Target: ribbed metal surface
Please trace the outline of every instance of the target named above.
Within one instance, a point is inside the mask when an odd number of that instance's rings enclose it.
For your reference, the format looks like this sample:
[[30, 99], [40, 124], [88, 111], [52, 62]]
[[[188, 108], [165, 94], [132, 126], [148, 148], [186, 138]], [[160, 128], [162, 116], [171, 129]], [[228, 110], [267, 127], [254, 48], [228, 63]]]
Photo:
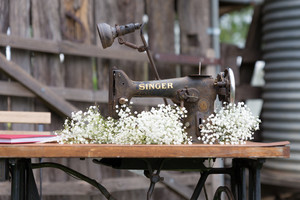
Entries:
[[300, 171], [300, 0], [266, 0], [263, 11], [263, 39], [263, 57], [266, 62], [265, 71], [265, 78], [266, 84], [264, 88], [263, 98], [264, 100], [262, 117], [263, 119], [263, 135], [264, 141], [270, 141], [289, 140], [291, 143], [291, 159], [269, 159], [265, 166], [285, 171]]

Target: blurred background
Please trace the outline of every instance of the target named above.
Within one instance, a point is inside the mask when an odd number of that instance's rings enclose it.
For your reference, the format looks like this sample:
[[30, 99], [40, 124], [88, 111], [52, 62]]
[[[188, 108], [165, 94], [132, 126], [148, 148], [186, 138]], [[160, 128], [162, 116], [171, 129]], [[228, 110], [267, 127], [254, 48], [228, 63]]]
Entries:
[[[144, 33], [157, 66], [160, 77], [164, 79], [184, 76], [198, 73], [201, 62], [201, 74], [215, 75], [229, 66], [233, 69], [236, 81], [236, 102], [245, 101], [250, 107], [255, 115], [259, 115], [262, 119], [261, 130], [255, 134], [255, 140], [265, 142], [287, 140], [291, 141], [291, 159], [270, 159], [265, 163], [262, 173], [262, 199], [269, 200], [300, 199], [299, 191], [300, 185], [300, 144], [300, 0], [200, 0], [163, 0], [50, 0], [0, 0], [0, 51], [7, 59], [16, 63], [20, 69], [24, 70], [40, 83], [51, 89], [63, 99], [80, 109], [84, 110], [91, 105], [99, 105], [103, 115], [107, 115], [108, 87], [109, 69], [114, 66], [124, 70], [132, 80], [151, 80], [155, 78], [149, 66], [147, 58], [144, 54], [120, 45], [116, 41], [111, 48], [103, 50], [96, 29], [96, 24], [104, 22], [112, 26], [136, 22], [146, 22]], [[110, 168], [94, 164], [91, 160], [67, 159], [45, 159], [66, 165], [99, 181], [118, 199], [145, 199], [149, 184], [148, 179], [135, 172], [114, 170]], [[61, 128], [66, 116], [62, 110], [52, 109], [54, 105], [46, 105], [44, 98], [36, 98], [35, 92], [31, 92], [16, 80], [0, 72], [0, 110], [45, 111], [52, 113], [52, 124], [43, 126], [1, 124], [1, 129], [28, 130], [40, 129], [53, 131]], [[43, 181], [43, 199], [105, 199], [94, 188], [55, 169], [43, 169], [42, 173], [37, 170], [35, 174], [37, 182]], [[176, 173], [169, 172], [165, 174], [171, 181], [158, 184], [153, 195], [153, 199], [188, 199], [185, 194], [192, 191], [200, 177], [200, 173]], [[229, 184], [228, 176], [211, 176], [205, 186], [210, 200], [219, 184]], [[135, 99], [134, 104], [136, 109], [141, 110], [164, 102], [160, 99]], [[10, 199], [10, 184], [8, 180], [3, 179], [0, 183], [0, 199]], [[129, 42], [142, 45], [138, 32], [124, 37]], [[219, 160], [220, 165], [229, 165], [229, 160]], [[201, 199], [206, 199], [202, 193]]]

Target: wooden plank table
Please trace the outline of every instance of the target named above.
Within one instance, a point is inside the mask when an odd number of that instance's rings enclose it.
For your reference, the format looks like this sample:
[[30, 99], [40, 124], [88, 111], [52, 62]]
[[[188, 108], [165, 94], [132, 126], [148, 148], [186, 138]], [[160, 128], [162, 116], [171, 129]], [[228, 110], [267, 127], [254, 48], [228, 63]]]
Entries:
[[[149, 176], [151, 183], [152, 191], [158, 174], [153, 173], [154, 170], [194, 170], [202, 171], [200, 179], [191, 198], [193, 200], [197, 200], [206, 179], [209, 174], [229, 174], [231, 177], [231, 188], [232, 192], [237, 199], [246, 199], [246, 184], [245, 169], [249, 169], [249, 199], [260, 200], [260, 170], [265, 158], [288, 158], [290, 154], [289, 142], [284, 141], [273, 143], [262, 143], [248, 142], [244, 145], [207, 145], [203, 144], [181, 145], [132, 145], [94, 144], [59, 144], [55, 143], [31, 144], [0, 144], [0, 158], [4, 158], [9, 161], [12, 174], [12, 199], [26, 199], [29, 193], [33, 194], [37, 193], [36, 185], [30, 192], [24, 192], [25, 188], [30, 189], [31, 186], [21, 186], [30, 181], [32, 186], [35, 184], [34, 180], [26, 180], [31, 174], [23, 175], [26, 173], [31, 173], [31, 168], [55, 167], [70, 173], [86, 181], [95, 186], [109, 199], [111, 195], [105, 190], [100, 190], [98, 183], [91, 182], [92, 179], [85, 177], [81, 174], [73, 171], [69, 168], [51, 163], [45, 163], [35, 164], [30, 162], [30, 158], [95, 158], [100, 160], [95, 160], [96, 163], [105, 164], [120, 169], [143, 169], [150, 172]], [[203, 169], [204, 165], [195, 166], [195, 161], [201, 162], [208, 158], [233, 158], [232, 168], [207, 168]], [[133, 166], [127, 163], [136, 163], [139, 165], [146, 160], [146, 164], [139, 166]], [[163, 162], [166, 162], [162, 168]], [[177, 167], [172, 168], [175, 164]]]
[[249, 142], [244, 145], [213, 145], [203, 144], [181, 145], [133, 145], [95, 144], [68, 144], [46, 143], [41, 144], [37, 143], [33, 144], [0, 144], [0, 158], [59, 158], [63, 157], [91, 158], [177, 158], [181, 157], [192, 158], [279, 158], [277, 157], [285, 158], [289, 157], [289, 147], [287, 146], [290, 142], [282, 141], [284, 142], [268, 143], [261, 143]]

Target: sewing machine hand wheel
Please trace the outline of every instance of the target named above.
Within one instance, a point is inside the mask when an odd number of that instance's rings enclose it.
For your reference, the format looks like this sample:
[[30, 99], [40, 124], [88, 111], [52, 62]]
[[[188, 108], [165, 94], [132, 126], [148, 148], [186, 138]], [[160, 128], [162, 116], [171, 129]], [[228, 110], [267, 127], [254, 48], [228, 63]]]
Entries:
[[234, 74], [231, 68], [227, 68], [223, 71], [225, 72], [220, 72], [217, 77], [217, 79], [215, 85], [217, 85], [219, 88], [218, 96], [220, 101], [234, 104], [235, 102], [235, 81]]
[[230, 84], [230, 90], [229, 103], [230, 103], [234, 104], [235, 102], [235, 80], [233, 70], [231, 68], [227, 68], [226, 70], [225, 68], [225, 78], [227, 74], [228, 76], [228, 77]]

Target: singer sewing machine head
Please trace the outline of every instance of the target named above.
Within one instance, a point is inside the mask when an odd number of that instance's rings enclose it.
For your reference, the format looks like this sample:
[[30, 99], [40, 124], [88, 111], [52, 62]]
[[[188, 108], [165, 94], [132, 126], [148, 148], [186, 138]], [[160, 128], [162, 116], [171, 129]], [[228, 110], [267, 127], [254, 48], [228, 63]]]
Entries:
[[[124, 71], [113, 68], [110, 74], [109, 93], [109, 99], [110, 115], [113, 117], [118, 117], [115, 111], [116, 105], [124, 104], [133, 97], [159, 97], [171, 99], [176, 105], [183, 106], [188, 110], [188, 116], [183, 122], [189, 135], [193, 137], [193, 141], [197, 142], [196, 138], [200, 136], [200, 126], [205, 119], [214, 112], [214, 103], [217, 97], [221, 102], [234, 102], [235, 94], [235, 84], [233, 71], [229, 68], [224, 71], [219, 73], [216, 78], [208, 75], [191, 75], [184, 77], [160, 80], [156, 70], [156, 68], [142, 33], [142, 29], [143, 25], [137, 24], [130, 24], [123, 26], [110, 27], [109, 25], [101, 23], [103, 24], [98, 24], [98, 30], [103, 48], [111, 46], [115, 38], [118, 37], [119, 43], [141, 51], [146, 51], [152, 67], [158, 80], [148, 81], [133, 81], [126, 75]], [[134, 31], [141, 28], [141, 36], [144, 46], [139, 47], [124, 40], [121, 36]]]

